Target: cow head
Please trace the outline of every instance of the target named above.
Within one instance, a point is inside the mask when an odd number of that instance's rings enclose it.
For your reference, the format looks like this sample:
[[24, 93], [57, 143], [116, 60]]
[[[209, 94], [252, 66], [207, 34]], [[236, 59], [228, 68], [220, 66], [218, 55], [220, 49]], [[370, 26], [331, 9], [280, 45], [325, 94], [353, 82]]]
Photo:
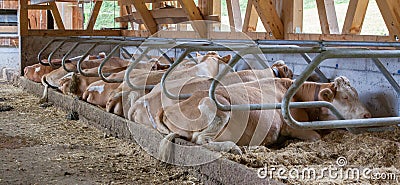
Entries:
[[288, 78], [293, 79], [293, 73], [285, 63], [284, 61], [280, 60], [279, 60], [275, 62], [274, 63], [271, 67], [274, 73], [274, 76], [278, 78]]
[[[360, 101], [356, 89], [350, 85], [350, 81], [345, 77], [341, 76], [336, 78], [333, 83], [333, 88], [326, 88], [322, 89], [319, 93], [319, 99], [326, 101], [331, 102], [344, 117], [346, 119], [354, 119], [371, 118], [371, 114], [366, 108]], [[320, 118], [322, 120], [329, 120], [338, 119], [332, 113], [325, 108], [322, 109], [322, 114]]]

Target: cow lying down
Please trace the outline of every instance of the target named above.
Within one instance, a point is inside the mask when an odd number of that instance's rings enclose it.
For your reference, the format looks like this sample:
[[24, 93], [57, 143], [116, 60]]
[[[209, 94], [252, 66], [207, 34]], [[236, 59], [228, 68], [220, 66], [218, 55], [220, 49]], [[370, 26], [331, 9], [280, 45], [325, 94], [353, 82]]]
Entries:
[[[169, 161], [172, 144], [172, 139], [179, 137], [214, 150], [221, 151], [229, 151], [240, 154], [241, 150], [236, 146], [253, 145], [262, 145], [267, 146], [276, 142], [279, 135], [288, 136], [308, 141], [315, 141], [321, 138], [319, 134], [313, 130], [300, 130], [292, 128], [285, 123], [280, 110], [227, 111], [221, 111], [217, 109], [215, 104], [208, 96], [208, 91], [198, 91], [189, 98], [173, 105], [162, 108], [155, 121], [159, 124], [164, 126], [170, 132], [162, 141], [159, 149], [161, 160]], [[291, 101], [327, 101], [332, 103], [341, 113], [347, 119], [371, 118], [371, 114], [359, 100], [357, 92], [351, 85], [347, 77], [337, 77], [332, 83], [325, 83], [305, 82], [300, 88]], [[281, 102], [284, 94], [293, 82], [292, 80], [284, 78], [265, 78], [260, 80], [244, 83], [240, 83], [218, 88], [215, 93], [218, 101], [227, 105], [257, 103], [276, 103]], [[294, 118], [299, 121], [333, 120], [337, 118], [326, 108], [315, 108], [311, 109], [291, 109], [291, 113]]]

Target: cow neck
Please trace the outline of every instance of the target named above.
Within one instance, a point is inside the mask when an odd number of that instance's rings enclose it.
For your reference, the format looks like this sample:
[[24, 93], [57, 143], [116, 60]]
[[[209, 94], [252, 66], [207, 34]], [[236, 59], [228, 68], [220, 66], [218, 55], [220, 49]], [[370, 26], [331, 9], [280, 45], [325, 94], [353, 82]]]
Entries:
[[333, 89], [333, 84], [331, 83], [324, 83], [308, 82], [304, 82], [300, 87], [295, 95], [296, 102], [297, 101], [320, 101], [319, 94], [320, 90], [326, 88], [330, 88], [336, 95], [336, 91], [337, 90]]

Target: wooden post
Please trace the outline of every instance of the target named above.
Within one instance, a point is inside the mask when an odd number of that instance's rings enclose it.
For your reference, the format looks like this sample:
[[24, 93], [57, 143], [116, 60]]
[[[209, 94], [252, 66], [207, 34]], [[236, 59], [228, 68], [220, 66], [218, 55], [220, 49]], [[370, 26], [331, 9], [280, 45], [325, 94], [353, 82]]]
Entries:
[[337, 19], [334, 3], [334, 0], [316, 0], [317, 4], [318, 11], [321, 27], [322, 33], [325, 34], [337, 34], [339, 33], [339, 29]]
[[57, 6], [55, 2], [50, 2], [49, 5], [51, 6], [51, 10], [55, 21], [57, 25], [58, 29], [63, 30], [65, 30], [65, 28], [60, 14], [58, 10]]
[[28, 0], [20, 0], [19, 9], [19, 35], [22, 36], [27, 36], [28, 34], [28, 24], [29, 20], [28, 19]]
[[156, 33], [158, 29], [156, 28], [158, 27], [157, 24], [154, 19], [147, 7], [144, 1], [145, 0], [131, 0], [131, 1], [135, 8], [137, 13], [140, 15], [145, 26], [150, 33], [151, 35]]
[[72, 8], [72, 17], [73, 15], [72, 19], [73, 23], [72, 21], [72, 29], [83, 29], [83, 12], [81, 7], [78, 7], [81, 5], [76, 2], [72, 3], [73, 7]]
[[252, 3], [252, 0], [248, 0], [248, 3], [246, 9], [244, 21], [243, 25], [242, 32], [252, 32], [256, 31], [258, 20], [258, 15], [256, 10]]
[[207, 26], [203, 20], [204, 20], [201, 13], [197, 7], [196, 6], [193, 0], [178, 0], [178, 1], [187, 15], [188, 15], [189, 20], [195, 22], [192, 22], [193, 29], [198, 33], [201, 38], [206, 38], [208, 34], [207, 31], [208, 30]]
[[288, 33], [302, 33], [303, 25], [303, 0], [284, 0], [283, 3], [282, 14], [282, 18], [284, 26], [285, 34]]
[[227, 7], [229, 19], [230, 25], [231, 27], [231, 31], [234, 32], [237, 30], [242, 30], [242, 21], [239, 2], [238, 0], [226, 0]]
[[391, 36], [397, 36], [397, 38], [400, 38], [400, 12], [399, 8], [400, 6], [400, 2], [397, 0], [376, 0], [377, 4], [381, 12], [383, 18]]
[[360, 34], [365, 17], [369, 1], [370, 0], [350, 0], [345, 19], [342, 31], [342, 34]]
[[91, 14], [86, 30], [93, 31], [97, 18], [99, 12], [103, 1], [96, 1], [92, 11]]
[[273, 35], [276, 39], [283, 39], [284, 37], [284, 27], [282, 22], [277, 12], [274, 4], [272, 0], [253, 0], [253, 4], [266, 30], [269, 25]]

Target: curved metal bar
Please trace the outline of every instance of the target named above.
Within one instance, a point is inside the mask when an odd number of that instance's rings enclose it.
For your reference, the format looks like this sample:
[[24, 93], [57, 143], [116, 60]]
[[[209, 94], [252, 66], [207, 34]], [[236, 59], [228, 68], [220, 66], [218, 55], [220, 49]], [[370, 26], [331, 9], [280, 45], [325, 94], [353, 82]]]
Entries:
[[47, 66], [51, 66], [49, 65], [51, 64], [47, 63], [42, 62], [42, 61], [41, 57], [44, 51], [48, 49], [47, 48], [55, 42], [58, 42], [63, 40], [61, 39], [54, 39], [52, 40], [45, 45], [39, 52], [37, 56], [38, 62], [43, 65]]
[[70, 72], [78, 72], [76, 69], [74, 70], [67, 69], [65, 63], [66, 65], [66, 60], [68, 57], [72, 52], [74, 50], [80, 45], [80, 42], [78, 42], [74, 45], [73, 46], [67, 53], [66, 53], [62, 59], [62, 66], [65, 71]]
[[99, 42], [96, 42], [96, 43], [92, 45], [92, 48], [91, 46], [84, 55], [80, 59], [77, 64], [77, 69], [80, 74], [87, 77], [98, 77], [99, 75], [100, 74], [92, 73], [87, 73], [83, 72], [83, 70], [81, 66], [86, 57], [99, 45]]
[[179, 57], [170, 67], [164, 74], [161, 79], [160, 83], [162, 87], [163, 92], [168, 98], [176, 100], [182, 99], [186, 99], [190, 97], [191, 95], [192, 94], [187, 94], [179, 95], [177, 96], [169, 92], [165, 85], [165, 81], [167, 77], [183, 60], [191, 51], [192, 50], [188, 49], [184, 51]]
[[108, 83], [122, 83], [123, 81], [123, 79], [107, 79], [107, 77], [103, 74], [102, 70], [105, 64], [109, 61], [113, 54], [114, 55], [118, 49], [120, 49], [122, 45], [120, 44], [116, 46], [113, 49], [106, 57], [101, 63], [98, 68], [98, 74], [101, 78], [104, 81]]
[[400, 50], [381, 50], [377, 51], [367, 50], [343, 49], [341, 50], [330, 50], [323, 52], [316, 57], [312, 61], [294, 82], [285, 94], [284, 98], [282, 101], [282, 113], [283, 117], [288, 125], [294, 128], [299, 129], [318, 129], [325, 128], [323, 129], [334, 128], [358, 127], [379, 126], [385, 126], [399, 124], [400, 122], [400, 117], [376, 118], [363, 119], [341, 120], [320, 121], [306, 122], [298, 122], [291, 116], [289, 106], [290, 100], [316, 67], [323, 61], [330, 58], [400, 58]]
[[[329, 81], [326, 76], [321, 72], [319, 68], [316, 68], [315, 71], [321, 79], [321, 81], [325, 83], [329, 82]], [[306, 53], [301, 53], [301, 56], [305, 59], [308, 64], [312, 62], [312, 60], [310, 56]]]
[[131, 83], [130, 80], [130, 74], [131, 72], [134, 68], [143, 58], [151, 49], [149, 47], [145, 49], [139, 57], [130, 64], [126, 70], [124, 77], [124, 79], [129, 87], [134, 90], [151, 90], [156, 85], [149, 85], [139, 86]]
[[48, 58], [48, 62], [53, 69], [56, 68], [60, 67], [59, 66], [58, 64], [58, 66], [52, 63], [52, 61], [51, 61], [53, 56], [55, 52], [59, 50], [59, 48], [60, 48], [65, 44], [67, 40], [63, 40], [56, 48], [57, 49], [55, 49], [49, 54]]

